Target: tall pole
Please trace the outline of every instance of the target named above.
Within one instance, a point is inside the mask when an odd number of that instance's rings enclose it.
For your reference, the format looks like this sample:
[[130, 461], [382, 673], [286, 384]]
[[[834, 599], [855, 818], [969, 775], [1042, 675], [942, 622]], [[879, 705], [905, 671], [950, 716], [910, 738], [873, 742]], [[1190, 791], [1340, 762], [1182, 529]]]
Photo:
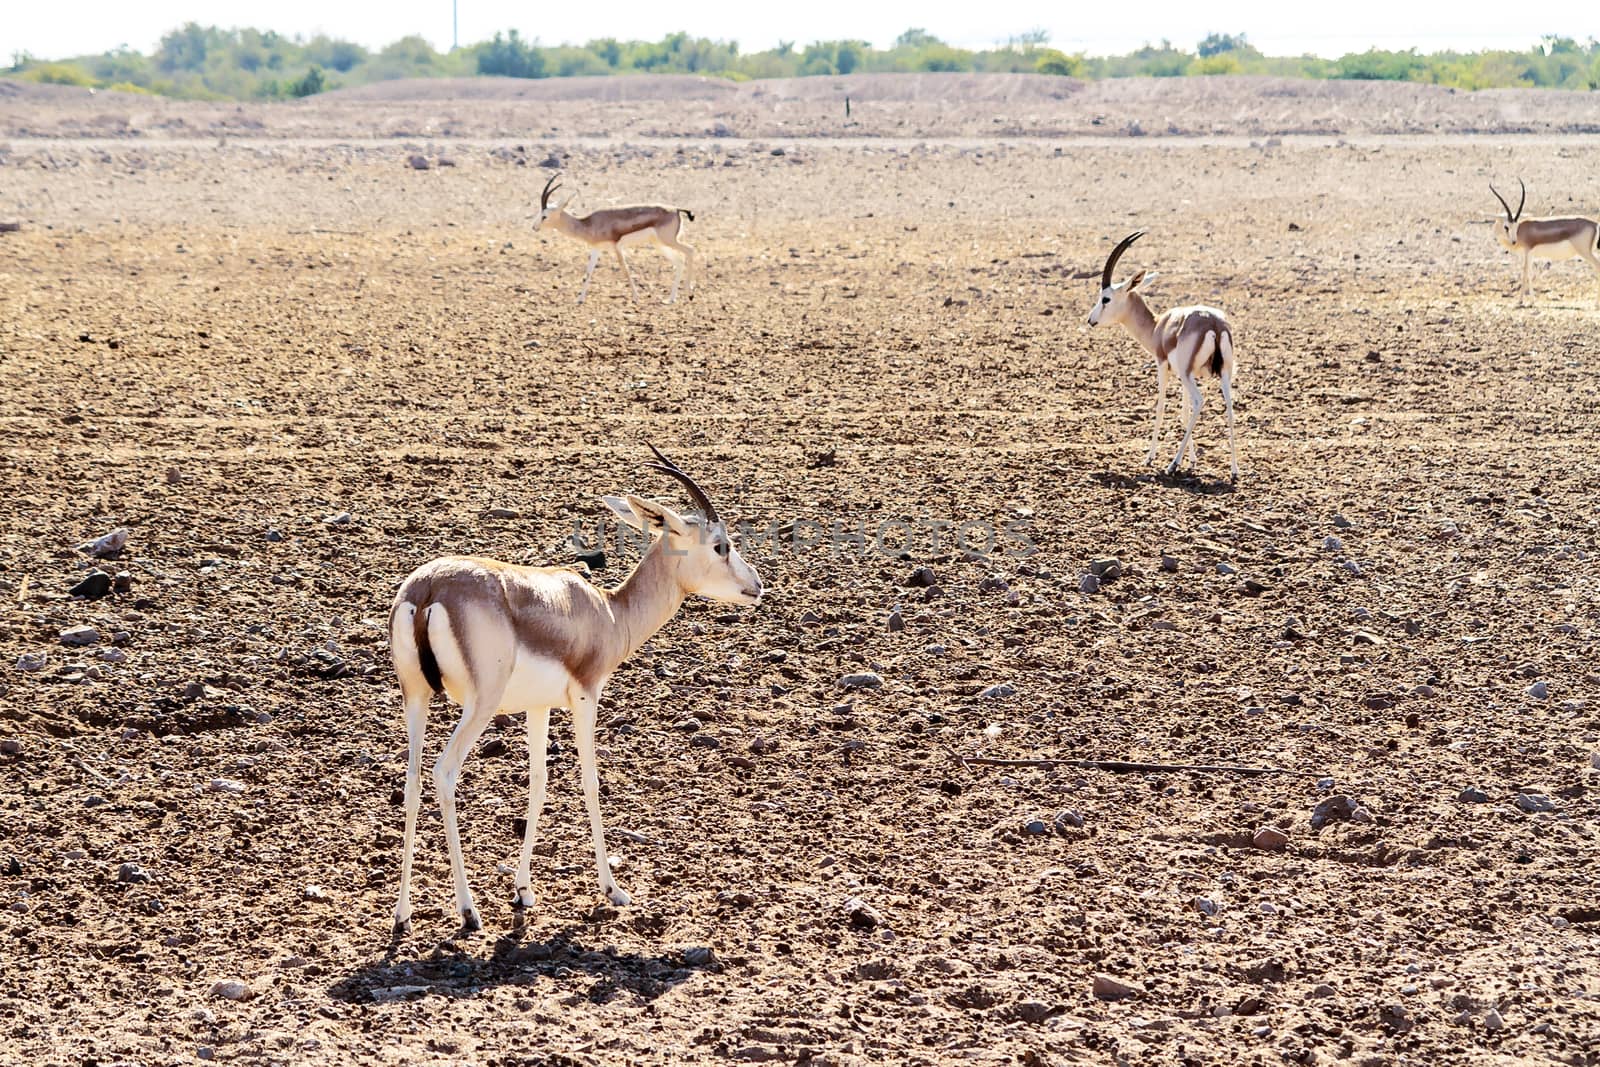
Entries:
[[452, 0], [452, 50], [456, 50], [459, 46], [458, 25], [458, 0]]

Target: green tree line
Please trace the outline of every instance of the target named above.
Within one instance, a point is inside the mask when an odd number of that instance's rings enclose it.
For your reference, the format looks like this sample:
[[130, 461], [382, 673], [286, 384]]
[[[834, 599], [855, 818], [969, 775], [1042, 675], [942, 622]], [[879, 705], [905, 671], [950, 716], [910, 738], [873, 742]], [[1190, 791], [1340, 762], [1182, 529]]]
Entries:
[[861, 40], [816, 41], [801, 48], [791, 41], [763, 51], [744, 53], [736, 43], [673, 33], [657, 42], [598, 39], [579, 45], [544, 46], [513, 29], [482, 42], [439, 53], [422, 36], [405, 37], [377, 51], [324, 35], [306, 39], [253, 29], [227, 29], [190, 23], [163, 36], [150, 56], [124, 47], [103, 54], [48, 61], [17, 54], [5, 75], [28, 80], [197, 99], [275, 99], [308, 96], [330, 89], [400, 78], [487, 75], [533, 78], [666, 73], [697, 74], [737, 80], [869, 72], [1028, 72], [1093, 79], [1141, 76], [1163, 77], [1250, 74], [1308, 78], [1412, 81], [1466, 89], [1501, 87], [1554, 87], [1582, 90], [1600, 89], [1600, 43], [1552, 35], [1527, 51], [1435, 52], [1369, 50], [1337, 58], [1265, 56], [1242, 34], [1212, 34], [1188, 50], [1164, 40], [1121, 56], [1091, 56], [1052, 49], [1043, 31], [1025, 34], [990, 49], [960, 49], [919, 28], [908, 29], [889, 48], [878, 49]]

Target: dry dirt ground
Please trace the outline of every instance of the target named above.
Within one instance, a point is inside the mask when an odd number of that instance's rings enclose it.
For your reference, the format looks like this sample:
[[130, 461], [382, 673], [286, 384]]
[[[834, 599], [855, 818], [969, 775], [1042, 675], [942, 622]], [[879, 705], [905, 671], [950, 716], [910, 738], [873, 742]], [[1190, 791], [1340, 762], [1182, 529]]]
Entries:
[[[0, 295], [0, 1061], [31, 1064], [352, 1063], [1590, 1064], [1600, 1062], [1597, 529], [1596, 277], [1580, 262], [1539, 268], [1533, 306], [1515, 306], [1513, 261], [1490, 239], [1488, 182], [1528, 181], [1533, 212], [1600, 207], [1600, 142], [1578, 136], [1234, 139], [529, 142], [70, 139], [41, 98], [32, 121], [56, 139], [7, 135], [0, 176]], [[509, 907], [527, 771], [520, 725], [491, 728], [462, 782], [463, 839], [486, 930], [457, 938], [439, 818], [424, 807], [414, 933], [391, 945], [405, 742], [381, 622], [405, 572], [444, 552], [570, 563], [569, 534], [599, 521], [601, 493], [682, 494], [639, 466], [653, 440], [749, 522], [968, 523], [969, 543], [813, 546], [749, 545], [771, 593], [754, 611], [692, 603], [614, 678], [600, 718], [605, 819], [630, 908], [600, 905], [565, 718], [558, 716], [531, 913]], [[1124, 263], [1160, 269], [1156, 303], [1219, 302], [1236, 321], [1244, 478], [1231, 486], [1215, 391], [1201, 420], [1196, 474], [1165, 478], [1143, 464], [1155, 376], [1120, 330], [1084, 326], [1104, 250], [1135, 225], [1150, 231]], [[575, 307], [583, 250], [527, 225], [552, 150], [588, 209], [645, 197], [691, 207], [704, 270], [693, 302], [630, 304], [620, 271], [603, 264], [587, 306]], [[1250, 765], [1300, 772], [1275, 775], [962, 765], [959, 756]], [[96, 565], [132, 583], [99, 601], [66, 595]], [[93, 561], [76, 547], [119, 526], [130, 532], [120, 559]], [[666, 264], [642, 251], [635, 267], [648, 297], [666, 292]], [[1083, 592], [1090, 563], [1110, 556], [1123, 572]], [[60, 634], [86, 624], [99, 640], [67, 648]], [[861, 671], [882, 676], [878, 689], [840, 688]], [[430, 754], [454, 719], [435, 708]], [[1013, 533], [985, 552], [982, 523]], [[456, 164], [411, 170], [413, 151]], [[605, 582], [629, 563], [614, 544]]]

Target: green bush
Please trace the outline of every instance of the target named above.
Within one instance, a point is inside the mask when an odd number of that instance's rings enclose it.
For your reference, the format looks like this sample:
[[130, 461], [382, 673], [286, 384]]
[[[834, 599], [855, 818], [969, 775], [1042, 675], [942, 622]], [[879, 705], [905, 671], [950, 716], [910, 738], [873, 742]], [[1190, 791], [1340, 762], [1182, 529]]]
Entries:
[[320, 68], [312, 66], [303, 77], [290, 84], [288, 91], [291, 96], [299, 98], [315, 95], [324, 91], [324, 77]]

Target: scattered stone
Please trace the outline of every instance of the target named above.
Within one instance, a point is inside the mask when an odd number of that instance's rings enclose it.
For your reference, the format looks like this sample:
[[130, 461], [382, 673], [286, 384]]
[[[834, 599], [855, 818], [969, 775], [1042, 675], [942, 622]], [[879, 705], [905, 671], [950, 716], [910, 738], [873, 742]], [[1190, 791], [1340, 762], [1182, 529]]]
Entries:
[[1363, 806], [1358, 806], [1350, 813], [1349, 818], [1352, 823], [1359, 824], [1371, 824], [1375, 822], [1375, 818], [1370, 811], [1370, 810]]
[[713, 949], [703, 946], [694, 946], [684, 950], [683, 957], [685, 964], [692, 967], [704, 967], [713, 964], [716, 958]]
[[1281, 830], [1274, 827], [1261, 827], [1254, 832], [1251, 839], [1253, 847], [1265, 851], [1283, 851], [1286, 847], [1289, 839], [1287, 834]]
[[1354, 524], [1347, 518], [1341, 514], [1336, 513], [1332, 519], [1332, 524], [1339, 529], [1348, 529], [1352, 528]]
[[505, 507], [494, 507], [487, 510], [487, 517], [498, 519], [514, 519], [520, 517], [520, 513], [517, 509]]
[[1337, 990], [1332, 986], [1326, 983], [1320, 983], [1313, 988], [1311, 995], [1318, 998], [1325, 998], [1337, 995]]
[[1104, 973], [1098, 973], [1093, 976], [1092, 989], [1094, 996], [1100, 999], [1110, 1001], [1116, 1001], [1139, 995], [1143, 991], [1138, 988]]
[[1059, 813], [1054, 820], [1055, 831], [1062, 836], [1072, 836], [1068, 831], [1082, 829], [1085, 819], [1077, 810], [1067, 809]]
[[210, 991], [212, 996], [239, 1002], [251, 999], [254, 994], [250, 987], [243, 982], [236, 980], [222, 980], [214, 984]]
[[1165, 572], [1177, 572], [1179, 568], [1179, 562], [1177, 558], [1169, 555], [1162, 555], [1160, 558], [1160, 567]]
[[937, 584], [937, 579], [931, 568], [924, 566], [920, 566], [914, 569], [904, 585], [913, 588], [928, 588]]
[[325, 525], [348, 525], [354, 520], [351, 512], [345, 511], [324, 518], [323, 521]]
[[1025, 823], [1023, 829], [1026, 834], [1033, 836], [1044, 836], [1050, 833], [1050, 828], [1042, 819], [1032, 819]]
[[1088, 565], [1089, 573], [1104, 581], [1114, 580], [1123, 574], [1124, 568], [1119, 558], [1110, 557], [1093, 560]]
[[1017, 693], [1016, 687], [1008, 683], [998, 683], [984, 689], [977, 695], [981, 699], [994, 699], [1010, 697]]
[[1099, 592], [1100, 588], [1100, 579], [1096, 576], [1092, 574], [1085, 574], [1081, 576], [1079, 584], [1080, 592], [1087, 594], [1094, 594]]
[[1217, 574], [1224, 576], [1230, 576], [1237, 573], [1237, 569], [1227, 562], [1218, 562], [1215, 568]]
[[407, 163], [413, 170], [422, 171], [428, 170], [430, 166], [429, 161], [423, 156], [419, 154], [413, 154], [408, 157]]
[[1322, 548], [1327, 551], [1338, 551], [1343, 548], [1343, 544], [1340, 538], [1330, 535], [1322, 541]]
[[69, 589], [69, 596], [85, 599], [96, 600], [103, 598], [111, 592], [112, 586], [112, 580], [111, 576], [101, 571], [92, 571], [86, 577]]
[[129, 572], [124, 570], [117, 572], [113, 579], [113, 591], [120, 593], [126, 593], [130, 591], [133, 583], [133, 575]]
[[269, 528], [263, 534], [263, 539], [271, 543], [279, 543], [285, 540], [284, 534], [280, 531], [274, 528]]
[[1557, 805], [1547, 796], [1537, 793], [1521, 793], [1515, 798], [1514, 803], [1517, 808], [1528, 813], [1545, 813], [1557, 811]]
[[1018, 1003], [1015, 1010], [1016, 1015], [1021, 1021], [1032, 1024], [1041, 1023], [1051, 1016], [1055, 1010], [1051, 1005], [1041, 1001], [1033, 1000], [1025, 1000]]
[[236, 780], [223, 778], [215, 778], [208, 783], [206, 789], [211, 792], [240, 793], [246, 791], [246, 785], [242, 782]]
[[48, 663], [48, 655], [43, 652], [22, 653], [17, 662], [17, 670], [24, 672], [36, 672], [45, 668]]
[[80, 546], [79, 550], [96, 558], [112, 558], [118, 555], [125, 547], [130, 531], [126, 528], [119, 527], [93, 541]]
[[303, 898], [309, 900], [324, 900], [328, 899], [328, 895], [325, 889], [317, 885], [306, 885], [303, 889]]
[[134, 884], [143, 883], [152, 881], [152, 876], [137, 863], [127, 862], [119, 866], [116, 877], [119, 882]]
[[1346, 559], [1340, 566], [1353, 576], [1361, 576], [1364, 572], [1360, 564], [1356, 560]]
[[703, 748], [713, 750], [721, 749], [721, 740], [714, 735], [707, 733], [698, 733], [690, 738], [690, 748]]
[[0, 739], [0, 754], [9, 755], [20, 755], [23, 750], [22, 740], [15, 738]]
[[838, 686], [845, 689], [877, 689], [883, 686], [883, 677], [876, 672], [861, 672], [845, 675], [838, 680]]
[[114, 664], [121, 664], [126, 662], [128, 658], [127, 653], [118, 648], [112, 647], [101, 649], [97, 654], [98, 658], [104, 662]]
[[1535, 682], [1528, 687], [1525, 692], [1528, 697], [1539, 700], [1545, 700], [1549, 698], [1549, 689], [1547, 683], [1541, 680]]
[[59, 632], [60, 643], [69, 647], [84, 647], [98, 643], [102, 637], [95, 627], [88, 625], [79, 625]]
[[1505, 1027], [1503, 1018], [1497, 1009], [1492, 1008], [1484, 1014], [1483, 1023], [1485, 1030], [1493, 1032], [1499, 1031]]
[[1338, 794], [1324, 799], [1315, 806], [1310, 819], [1310, 825], [1313, 830], [1318, 830], [1331, 821], [1348, 821], [1360, 806], [1357, 801], [1345, 794]]
[[882, 917], [878, 912], [859, 897], [850, 897], [845, 904], [845, 912], [848, 923], [851, 928], [859, 930], [871, 930], [877, 927], [882, 921]]
[[1191, 907], [1200, 914], [1207, 917], [1213, 917], [1218, 914], [1219, 908], [1215, 902], [1206, 897], [1196, 896], [1191, 902]]
[[891, 611], [888, 617], [887, 624], [887, 628], [889, 632], [903, 632], [906, 627], [905, 620], [899, 611]]

